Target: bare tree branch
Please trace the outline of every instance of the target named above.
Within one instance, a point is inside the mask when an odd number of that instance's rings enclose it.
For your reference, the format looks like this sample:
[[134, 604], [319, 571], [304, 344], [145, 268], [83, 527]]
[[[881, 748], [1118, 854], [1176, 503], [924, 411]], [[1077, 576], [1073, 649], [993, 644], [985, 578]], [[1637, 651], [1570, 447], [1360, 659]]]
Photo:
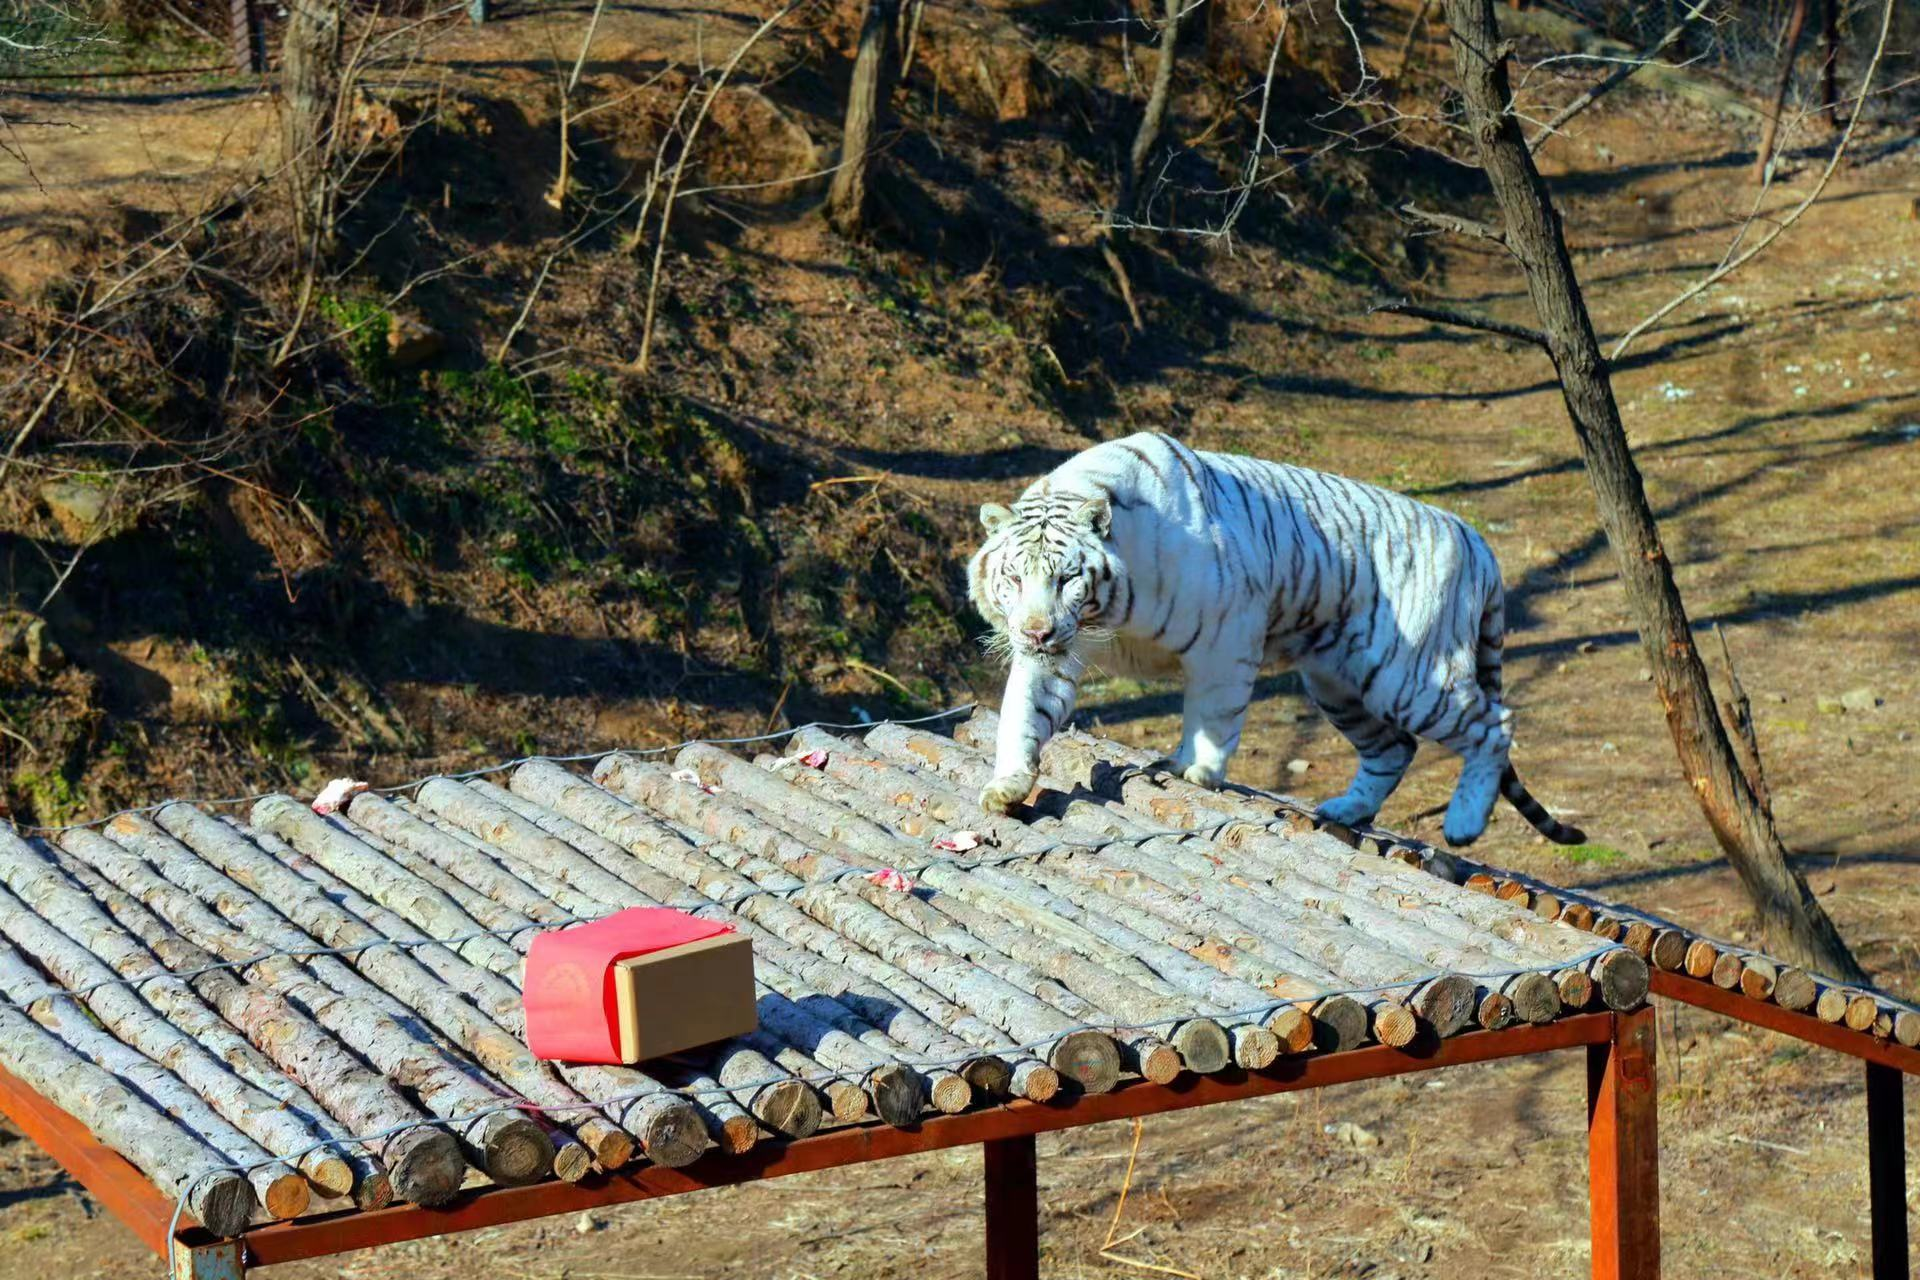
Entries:
[[1416, 304], [1407, 299], [1377, 301], [1366, 310], [1368, 315], [1384, 312], [1404, 315], [1433, 322], [1486, 332], [1526, 342], [1543, 350], [1549, 349], [1546, 335], [1541, 331], [1449, 308]]

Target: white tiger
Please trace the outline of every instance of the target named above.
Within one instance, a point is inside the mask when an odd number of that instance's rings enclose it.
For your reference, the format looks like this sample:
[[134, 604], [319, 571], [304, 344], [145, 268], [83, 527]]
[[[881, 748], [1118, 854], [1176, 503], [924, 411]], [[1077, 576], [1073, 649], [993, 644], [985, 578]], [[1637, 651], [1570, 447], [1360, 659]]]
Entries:
[[1370, 821], [1407, 771], [1421, 737], [1460, 753], [1464, 764], [1443, 823], [1448, 843], [1466, 845], [1482, 835], [1499, 794], [1551, 841], [1580, 844], [1584, 834], [1555, 821], [1527, 791], [1509, 762], [1510, 714], [1500, 696], [1505, 597], [1498, 565], [1483, 539], [1459, 517], [1367, 484], [1288, 465], [1191, 449], [1163, 434], [1144, 433], [1090, 447], [1029, 487], [1012, 508], [990, 503], [979, 512], [988, 537], [968, 565], [968, 592], [1011, 661], [991, 781], [979, 799], [984, 809], [1000, 813], [1026, 798], [1035, 784], [1041, 747], [1070, 719], [1082, 676], [1094, 663], [1117, 674], [1184, 674], [1183, 734], [1172, 764], [1191, 782], [1219, 787], [1238, 743], [1258, 672], [1265, 663], [1297, 668], [1310, 698], [1359, 753], [1359, 767], [1346, 793], [1320, 806], [1321, 817], [1348, 826]]

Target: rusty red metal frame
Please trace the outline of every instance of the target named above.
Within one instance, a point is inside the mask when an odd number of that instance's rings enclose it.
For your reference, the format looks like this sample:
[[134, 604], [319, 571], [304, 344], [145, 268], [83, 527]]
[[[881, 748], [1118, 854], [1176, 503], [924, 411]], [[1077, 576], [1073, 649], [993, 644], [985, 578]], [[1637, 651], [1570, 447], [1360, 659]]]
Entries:
[[[1045, 1104], [1018, 1100], [993, 1109], [928, 1120], [915, 1128], [862, 1127], [839, 1130], [795, 1142], [763, 1145], [742, 1156], [711, 1155], [677, 1171], [648, 1165], [576, 1182], [475, 1190], [440, 1209], [400, 1206], [369, 1212], [349, 1212], [265, 1226], [244, 1236], [247, 1265], [264, 1266], [380, 1245], [959, 1146], [984, 1143], [997, 1172], [988, 1197], [990, 1260], [1007, 1280], [1033, 1275], [1037, 1254], [1031, 1218], [1030, 1140], [1037, 1133], [1282, 1093], [1584, 1046], [1588, 1049], [1590, 1174], [1594, 1275], [1609, 1280], [1653, 1280], [1659, 1269], [1657, 1109], [1653, 1012], [1650, 1007], [1631, 1014], [1588, 1013], [1541, 1025], [1470, 1034], [1400, 1050], [1378, 1045], [1342, 1053], [1283, 1059], [1265, 1071], [1187, 1077], [1165, 1086], [1134, 1082], [1110, 1093]], [[157, 1253], [210, 1251], [220, 1244], [191, 1222], [173, 1231], [174, 1202], [120, 1156], [100, 1144], [79, 1122], [0, 1069], [0, 1109]], [[1920, 1075], [1920, 1053], [1674, 973], [1654, 971], [1652, 992], [1868, 1061], [1885, 1129], [1899, 1110], [1892, 1072]], [[1880, 1172], [1894, 1160], [1884, 1134], [1875, 1149], [1875, 1253], [1893, 1257], [1897, 1223], [1880, 1223]], [[1904, 1262], [1883, 1272], [1877, 1255], [1875, 1277], [1905, 1275]]]
[[[265, 1226], [244, 1236], [249, 1266], [264, 1266], [408, 1240], [964, 1145], [998, 1141], [1095, 1123], [1556, 1050], [1607, 1044], [1613, 1033], [1615, 1015], [1591, 1012], [1542, 1025], [1468, 1034], [1404, 1050], [1373, 1046], [1341, 1053], [1282, 1059], [1268, 1070], [1185, 1077], [1169, 1085], [1131, 1083], [1110, 1093], [1045, 1104], [1017, 1100], [993, 1109], [930, 1119], [915, 1128], [858, 1127], [781, 1144], [766, 1143], [741, 1156], [710, 1155], [680, 1170], [646, 1165], [580, 1181], [476, 1190], [437, 1210], [408, 1205], [365, 1212], [349, 1212]], [[0, 1069], [0, 1108], [157, 1253], [168, 1253], [174, 1202], [122, 1157], [101, 1145], [80, 1123]], [[177, 1242], [188, 1250], [213, 1244], [211, 1235], [190, 1224], [178, 1232]]]
[[1911, 1075], [1920, 1075], [1920, 1051], [1836, 1024], [1827, 1023], [1809, 1014], [1797, 1013], [1681, 973], [1653, 969], [1649, 988], [1653, 994], [1700, 1007], [1733, 1019], [1771, 1030]]

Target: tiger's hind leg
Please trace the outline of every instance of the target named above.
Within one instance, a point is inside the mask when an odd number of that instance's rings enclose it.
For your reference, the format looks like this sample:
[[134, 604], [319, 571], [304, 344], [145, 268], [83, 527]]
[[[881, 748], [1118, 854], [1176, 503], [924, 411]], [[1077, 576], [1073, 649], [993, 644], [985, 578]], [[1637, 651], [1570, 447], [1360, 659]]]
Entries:
[[1466, 846], [1483, 835], [1509, 766], [1508, 761], [1511, 744], [1510, 713], [1496, 698], [1481, 694], [1470, 713], [1458, 717], [1459, 727], [1434, 740], [1463, 757], [1462, 772], [1451, 797], [1443, 824], [1444, 839], [1452, 846]]
[[1417, 744], [1415, 737], [1367, 711], [1356, 688], [1344, 681], [1326, 674], [1302, 672], [1307, 695], [1327, 719], [1355, 748], [1359, 756], [1358, 768], [1346, 793], [1317, 807], [1322, 819], [1345, 826], [1357, 826], [1371, 821], [1405, 775], [1413, 759]]

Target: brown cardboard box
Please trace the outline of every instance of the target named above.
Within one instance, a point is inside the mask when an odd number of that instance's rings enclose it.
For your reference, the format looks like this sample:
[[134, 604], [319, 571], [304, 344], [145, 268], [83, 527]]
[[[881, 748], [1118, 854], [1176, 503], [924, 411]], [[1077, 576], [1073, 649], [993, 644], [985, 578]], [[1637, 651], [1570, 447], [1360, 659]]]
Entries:
[[729, 933], [615, 962], [613, 973], [623, 1061], [630, 1064], [667, 1055], [754, 1030], [758, 1024], [751, 941], [741, 933]]

